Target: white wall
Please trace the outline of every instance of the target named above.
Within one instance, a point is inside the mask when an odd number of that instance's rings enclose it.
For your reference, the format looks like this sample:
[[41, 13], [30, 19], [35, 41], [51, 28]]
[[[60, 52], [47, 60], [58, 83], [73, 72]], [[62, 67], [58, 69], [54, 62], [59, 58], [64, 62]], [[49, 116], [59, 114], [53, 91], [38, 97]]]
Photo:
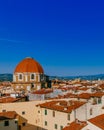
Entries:
[[87, 129], [85, 130], [89, 129], [87, 130], [103, 130], [98, 127], [89, 122], [88, 121]]
[[[47, 115], [44, 114], [44, 109], [45, 111], [44, 107], [42, 110], [42, 114], [43, 120], [42, 118], [43, 122], [43, 128], [50, 130], [55, 130], [55, 127], [54, 127], [56, 123], [58, 127], [57, 130], [60, 130], [60, 126], [66, 127], [65, 126], [68, 124], [66, 123], [70, 123], [74, 121], [74, 113], [73, 111], [70, 115], [70, 120], [68, 120], [67, 115], [68, 117], [68, 113], [61, 112], [57, 111], [55, 111], [55, 117], [53, 117], [53, 110], [51, 110], [47, 109]], [[46, 127], [44, 124], [44, 123], [46, 120], [48, 124]]]
[[86, 104], [82, 106], [77, 109], [76, 110], [76, 119], [80, 120], [81, 121], [86, 121], [87, 117], [86, 108], [87, 110], [86, 105]]
[[[33, 126], [36, 118], [35, 114], [36, 116], [36, 105], [40, 103], [43, 103], [45, 101], [32, 101], [30, 102], [25, 102], [11, 103], [7, 103], [5, 104], [1, 103], [0, 106], [0, 112], [2, 112], [2, 110], [11, 111], [15, 111], [20, 115], [29, 121], [27, 123], [33, 124]], [[22, 113], [24, 110], [25, 114], [23, 116]]]

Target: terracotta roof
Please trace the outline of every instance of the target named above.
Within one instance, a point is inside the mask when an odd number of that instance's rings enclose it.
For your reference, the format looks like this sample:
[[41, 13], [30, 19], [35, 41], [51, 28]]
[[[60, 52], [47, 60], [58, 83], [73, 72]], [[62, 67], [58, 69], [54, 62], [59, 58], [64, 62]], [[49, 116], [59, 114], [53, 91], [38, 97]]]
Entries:
[[104, 89], [104, 84], [99, 85], [100, 88], [103, 89]]
[[91, 95], [88, 93], [82, 93], [77, 96], [79, 98], [86, 99], [90, 99]]
[[89, 89], [90, 88], [84, 87], [79, 88], [77, 89], [80, 90], [85, 91]]
[[100, 97], [104, 96], [104, 92], [95, 92], [97, 93], [93, 93], [92, 92], [91, 97]]
[[64, 129], [63, 127], [63, 130], [80, 130], [88, 124], [85, 122], [80, 121], [76, 120], [78, 121], [72, 122], [68, 127], [67, 125]]
[[62, 100], [60, 101], [56, 100], [58, 101], [54, 101], [46, 102], [42, 104], [38, 104], [37, 106], [41, 106], [39, 107], [50, 109], [59, 111], [67, 113], [71, 112], [71, 111], [76, 109], [80, 107], [86, 103], [87, 102], [74, 101], [70, 101], [72, 100], [68, 101]]
[[59, 95], [56, 97], [52, 99], [54, 99], [67, 98], [77, 98], [86, 99], [90, 99], [91, 95], [90, 93], [86, 93], [76, 94], [68, 93], [64, 95]]
[[14, 111], [9, 111], [7, 112], [1, 112], [0, 115], [0, 120], [11, 119], [15, 119], [17, 117], [17, 113]]
[[63, 95], [58, 95], [57, 99], [60, 98], [58, 99], [63, 98], [79, 98], [86, 99], [90, 99], [91, 96], [90, 93], [86, 93], [76, 94], [68, 93], [66, 94], [62, 96]]
[[76, 94], [68, 93], [65, 95], [64, 94], [64, 98], [77, 98], [77, 95]]
[[35, 72], [40, 73], [44, 73], [44, 71], [41, 65], [35, 60], [32, 58], [28, 57], [24, 59], [16, 66], [14, 73], [18, 72], [16, 73], [20, 72], [18, 73], [28, 72], [32, 72], [35, 73], [33, 72], [37, 73]]
[[2, 97], [4, 98], [0, 98], [0, 103], [10, 103], [15, 102], [21, 99], [19, 98], [7, 97]]
[[42, 89], [38, 90], [32, 93], [35, 94], [45, 94], [52, 93], [54, 91], [51, 89]]
[[89, 120], [87, 120], [96, 126], [104, 130], [104, 114], [97, 116], [96, 117]]
[[90, 99], [92, 97], [100, 97], [104, 96], [104, 93], [102, 92], [97, 92], [93, 93], [89, 94], [91, 93], [82, 93], [76, 96], [79, 98], [86, 99]]

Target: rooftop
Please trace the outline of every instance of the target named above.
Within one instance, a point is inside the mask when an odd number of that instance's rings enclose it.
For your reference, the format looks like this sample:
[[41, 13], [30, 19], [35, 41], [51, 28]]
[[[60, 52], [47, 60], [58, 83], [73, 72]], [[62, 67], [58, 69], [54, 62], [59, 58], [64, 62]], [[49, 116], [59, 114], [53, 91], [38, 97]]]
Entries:
[[18, 114], [14, 111], [9, 111], [7, 112], [1, 112], [0, 115], [0, 120], [11, 119], [15, 119], [17, 115]]
[[80, 130], [88, 124], [86, 122], [82, 122], [82, 121], [77, 120], [73, 122], [68, 126], [67, 126], [62, 130]]
[[104, 130], [104, 114], [97, 116], [96, 117], [89, 120], [88, 121], [100, 128]]
[[93, 93], [92, 92], [91, 97], [100, 97], [104, 96], [104, 92], [95, 92], [97, 93]]
[[10, 103], [15, 102], [21, 99], [19, 98], [7, 97], [2, 97], [4, 98], [0, 98], [0, 103]]
[[59, 100], [55, 101], [46, 102], [42, 104], [39, 104], [36, 106], [40, 106], [42, 108], [47, 108], [48, 109], [55, 110], [67, 113], [72, 112], [72, 110], [74, 110], [80, 107], [86, 103], [87, 102], [74, 101], [70, 101], [72, 100], [68, 101], [64, 100], [58, 101]]
[[54, 91], [51, 89], [42, 89], [38, 90], [32, 93], [35, 94], [45, 94], [52, 93]]
[[85, 99], [90, 99], [91, 95], [92, 94], [86, 93], [82, 93], [78, 95], [78, 98]]

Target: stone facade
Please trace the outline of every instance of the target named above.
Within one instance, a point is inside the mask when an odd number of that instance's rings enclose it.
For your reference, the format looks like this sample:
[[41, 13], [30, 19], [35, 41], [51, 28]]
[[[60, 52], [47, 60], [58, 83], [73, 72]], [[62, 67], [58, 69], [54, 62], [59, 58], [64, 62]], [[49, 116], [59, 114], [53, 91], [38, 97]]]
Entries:
[[28, 58], [30, 57], [26, 58], [19, 63], [16, 67], [14, 71], [13, 78], [13, 86], [15, 90], [24, 90], [31, 91], [33, 89], [35, 90], [40, 89], [46, 87], [48, 87], [49, 77], [45, 75], [43, 69], [39, 63], [32, 58]]

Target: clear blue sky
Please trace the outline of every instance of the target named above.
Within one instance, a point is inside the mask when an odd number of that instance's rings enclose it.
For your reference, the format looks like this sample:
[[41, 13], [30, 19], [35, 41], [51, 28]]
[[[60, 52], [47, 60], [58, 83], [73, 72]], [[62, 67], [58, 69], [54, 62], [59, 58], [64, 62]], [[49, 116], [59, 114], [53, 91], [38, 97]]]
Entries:
[[42, 65], [44, 69], [46, 74], [53, 75], [78, 75], [95, 74], [104, 73], [104, 1], [92, 0], [2, 0], [0, 3], [0, 73], [13, 73], [15, 66], [24, 58], [28, 56], [32, 56]]

